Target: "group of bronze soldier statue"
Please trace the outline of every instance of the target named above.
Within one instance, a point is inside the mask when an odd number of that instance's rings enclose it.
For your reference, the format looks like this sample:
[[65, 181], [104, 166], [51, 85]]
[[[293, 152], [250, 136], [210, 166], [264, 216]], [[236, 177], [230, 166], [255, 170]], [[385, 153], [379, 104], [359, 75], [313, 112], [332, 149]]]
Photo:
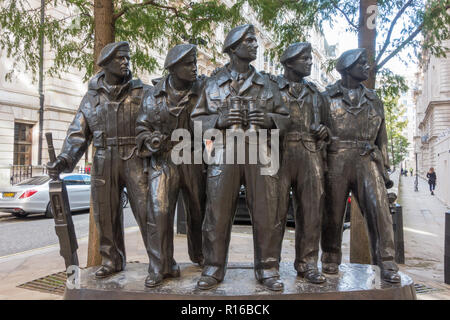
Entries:
[[[343, 78], [321, 93], [314, 84], [303, 79], [311, 74], [312, 56], [310, 43], [293, 43], [285, 50], [280, 60], [284, 68], [284, 75], [276, 76], [257, 71], [250, 63], [257, 58], [257, 40], [253, 25], [242, 25], [231, 30], [225, 40], [223, 50], [231, 60], [208, 77], [197, 77], [197, 54], [195, 44], [180, 44], [171, 49], [167, 55], [164, 66], [169, 73], [153, 86], [144, 84], [138, 79], [133, 79], [129, 69], [129, 44], [123, 41], [109, 44], [102, 50], [97, 63], [103, 69], [90, 80], [88, 89], [70, 126], [60, 154], [48, 167], [51, 177], [73, 169], [92, 141], [95, 148], [91, 182], [94, 218], [99, 232], [102, 264], [95, 274], [96, 278], [103, 278], [124, 270], [126, 261], [124, 243], [123, 213], [119, 198], [123, 188], [127, 188], [133, 213], [138, 223], [149, 258], [149, 267], [145, 285], [150, 288], [161, 285], [166, 277], [180, 277], [180, 270], [174, 258], [173, 241], [174, 217], [178, 195], [181, 190], [186, 211], [188, 248], [190, 259], [204, 268], [196, 287], [206, 290], [215, 287], [225, 276], [232, 225], [241, 184], [246, 187], [246, 200], [253, 224], [254, 268], [256, 279], [266, 288], [275, 291], [283, 290], [279, 269], [290, 191], [292, 187], [295, 218], [295, 268], [299, 276], [312, 283], [322, 283], [327, 280], [318, 268], [319, 242], [322, 248], [322, 273], [338, 274], [340, 264], [343, 221], [347, 196], [351, 191], [358, 201], [368, 226], [373, 262], [379, 266], [383, 280], [395, 283], [401, 281], [394, 259], [393, 228], [388, 204], [387, 189], [391, 183], [387, 174], [388, 167], [387, 140], [383, 104], [373, 91], [360, 84], [368, 78], [368, 63], [365, 49], [348, 50], [339, 57], [336, 68]], [[230, 127], [280, 129], [280, 170], [272, 175], [260, 175], [263, 164], [173, 164], [170, 155], [175, 144], [170, 138], [174, 129], [183, 128], [193, 131], [193, 121], [201, 121], [203, 130], [214, 128], [223, 132]], [[254, 102], [253, 108], [246, 113], [236, 107], [236, 100], [243, 105]]]

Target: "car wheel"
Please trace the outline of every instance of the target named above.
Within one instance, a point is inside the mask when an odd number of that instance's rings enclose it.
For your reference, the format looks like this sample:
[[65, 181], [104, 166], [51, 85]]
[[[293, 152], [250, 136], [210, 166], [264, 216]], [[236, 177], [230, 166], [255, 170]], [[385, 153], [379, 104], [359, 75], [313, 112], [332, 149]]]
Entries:
[[127, 205], [129, 201], [127, 193], [124, 190], [121, 195], [121, 199], [120, 200], [122, 207], [123, 208], [125, 208]]
[[24, 217], [28, 216], [29, 213], [25, 212], [13, 212], [12, 215], [18, 218], [26, 218]]
[[45, 213], [45, 217], [48, 218], [52, 218], [54, 217], [52, 207], [50, 201], [47, 206], [46, 212]]

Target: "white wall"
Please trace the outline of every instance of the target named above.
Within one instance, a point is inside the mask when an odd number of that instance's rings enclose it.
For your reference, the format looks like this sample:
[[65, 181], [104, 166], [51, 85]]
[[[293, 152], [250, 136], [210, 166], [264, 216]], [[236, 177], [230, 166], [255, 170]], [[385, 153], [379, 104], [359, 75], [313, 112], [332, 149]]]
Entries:
[[435, 169], [437, 177], [437, 184], [435, 193], [437, 197], [441, 200], [448, 206], [450, 206], [450, 126], [449, 129], [445, 135], [435, 144], [435, 150], [437, 157], [436, 165]]

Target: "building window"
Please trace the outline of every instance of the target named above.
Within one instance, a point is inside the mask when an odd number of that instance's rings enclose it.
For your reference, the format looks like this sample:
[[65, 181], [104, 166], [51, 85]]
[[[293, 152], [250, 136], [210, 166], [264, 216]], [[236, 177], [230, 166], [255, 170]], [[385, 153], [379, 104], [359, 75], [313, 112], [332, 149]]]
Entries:
[[33, 125], [20, 123], [15, 123], [14, 132], [14, 152], [13, 165], [31, 165], [32, 136], [32, 129]]

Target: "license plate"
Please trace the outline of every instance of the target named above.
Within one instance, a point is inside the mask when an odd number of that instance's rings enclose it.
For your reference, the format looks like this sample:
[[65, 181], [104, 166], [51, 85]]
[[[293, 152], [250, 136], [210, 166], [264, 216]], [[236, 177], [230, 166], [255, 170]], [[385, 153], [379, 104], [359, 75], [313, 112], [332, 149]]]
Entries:
[[4, 192], [3, 194], [3, 198], [13, 198], [15, 195], [15, 193], [11, 192]]

